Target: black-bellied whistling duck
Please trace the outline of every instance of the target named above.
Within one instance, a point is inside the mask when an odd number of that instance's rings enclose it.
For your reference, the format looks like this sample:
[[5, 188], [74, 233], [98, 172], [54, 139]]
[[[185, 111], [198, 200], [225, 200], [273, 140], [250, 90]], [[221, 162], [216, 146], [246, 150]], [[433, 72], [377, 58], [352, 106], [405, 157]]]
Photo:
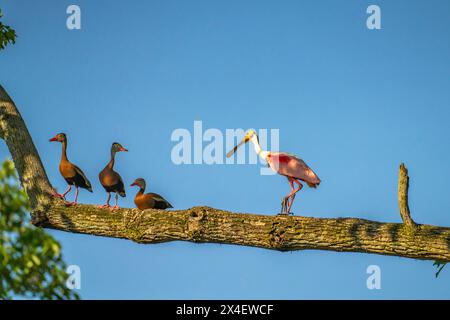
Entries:
[[71, 205], [75, 206], [77, 204], [78, 192], [79, 192], [78, 187], [86, 189], [93, 193], [91, 184], [85, 175], [82, 170], [68, 160], [66, 151], [67, 149], [67, 136], [63, 133], [59, 133], [48, 141], [52, 142], [56, 141], [62, 143], [62, 155], [61, 160], [59, 165], [59, 169], [61, 174], [66, 181], [68, 185], [68, 189], [62, 194], [56, 193], [54, 196], [65, 200], [65, 196], [71, 191], [72, 185], [74, 185], [76, 189], [75, 200], [72, 202], [67, 202], [66, 205]]
[[[102, 185], [108, 193], [108, 196], [106, 204], [99, 207], [104, 208], [118, 209], [118, 194], [122, 197], [126, 197], [126, 194], [123, 181], [120, 175], [115, 171], [113, 169], [115, 161], [115, 154], [118, 152], [129, 151], [123, 147], [123, 146], [116, 142], [111, 145], [111, 158], [109, 162], [103, 170], [99, 173], [99, 179]], [[115, 206], [111, 208], [109, 203], [111, 196], [111, 192], [115, 192]]]
[[134, 201], [136, 205], [140, 210], [151, 209], [162, 209], [173, 208], [171, 204], [161, 196], [155, 193], [150, 193], [144, 194], [146, 186], [145, 180], [141, 178], [137, 178], [130, 186], [138, 186], [140, 189], [136, 195]]

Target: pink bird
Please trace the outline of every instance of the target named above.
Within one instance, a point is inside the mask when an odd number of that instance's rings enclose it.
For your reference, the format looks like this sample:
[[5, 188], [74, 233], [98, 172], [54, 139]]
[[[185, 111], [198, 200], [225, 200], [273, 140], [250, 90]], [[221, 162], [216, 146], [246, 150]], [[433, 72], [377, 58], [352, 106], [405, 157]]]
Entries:
[[[281, 206], [281, 214], [289, 214], [295, 197], [297, 192], [301, 190], [303, 186], [300, 181], [306, 182], [310, 188], [315, 188], [319, 185], [321, 181], [311, 168], [301, 159], [294, 155], [289, 153], [264, 151], [260, 146], [258, 136], [254, 130], [249, 130], [240, 143], [227, 153], [227, 157], [231, 157], [240, 146], [250, 141], [254, 144], [255, 151], [260, 157], [266, 161], [272, 170], [281, 175], [287, 177], [292, 191], [282, 199]], [[297, 184], [297, 188], [294, 187], [294, 183]]]

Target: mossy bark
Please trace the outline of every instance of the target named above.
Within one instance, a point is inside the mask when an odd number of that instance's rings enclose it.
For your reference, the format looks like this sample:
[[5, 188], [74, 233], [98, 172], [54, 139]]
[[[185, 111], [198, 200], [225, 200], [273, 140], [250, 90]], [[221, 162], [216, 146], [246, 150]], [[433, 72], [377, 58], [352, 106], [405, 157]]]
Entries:
[[127, 239], [140, 243], [155, 243], [179, 240], [192, 242], [233, 244], [278, 250], [282, 251], [312, 249], [348, 252], [363, 252], [406, 257], [411, 258], [450, 261], [450, 228], [422, 225], [418, 226], [415, 232], [411, 233], [406, 225], [398, 223], [385, 223], [353, 218], [330, 219], [292, 216], [272, 216], [229, 212], [208, 207], [194, 207], [189, 209], [169, 211], [155, 210], [122, 209], [112, 212], [89, 205], [80, 205], [76, 207], [67, 207], [58, 200], [47, 210], [47, 219], [40, 224], [44, 227], [72, 232]]

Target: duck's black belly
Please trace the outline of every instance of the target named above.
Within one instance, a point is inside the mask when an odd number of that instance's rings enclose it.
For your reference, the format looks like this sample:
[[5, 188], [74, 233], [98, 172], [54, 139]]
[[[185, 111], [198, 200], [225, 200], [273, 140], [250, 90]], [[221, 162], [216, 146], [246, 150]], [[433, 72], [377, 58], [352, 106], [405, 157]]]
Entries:
[[66, 177], [64, 178], [66, 182], [70, 185], [72, 185], [87, 189], [89, 188], [82, 176], [77, 174], [73, 177]]
[[107, 193], [108, 192], [115, 192], [119, 193], [122, 197], [125, 197], [125, 191], [123, 182], [119, 182], [119, 183], [110, 186], [104, 185], [103, 186]]

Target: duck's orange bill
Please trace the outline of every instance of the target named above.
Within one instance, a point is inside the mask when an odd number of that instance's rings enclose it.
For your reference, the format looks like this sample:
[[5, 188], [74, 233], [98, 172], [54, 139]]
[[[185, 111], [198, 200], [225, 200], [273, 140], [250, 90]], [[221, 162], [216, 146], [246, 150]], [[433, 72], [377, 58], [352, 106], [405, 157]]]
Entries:
[[50, 139], [49, 140], [50, 142], [57, 141], [57, 137], [56, 136]]
[[129, 152], [128, 151], [128, 149], [122, 147], [122, 148], [119, 149], [119, 151]]

